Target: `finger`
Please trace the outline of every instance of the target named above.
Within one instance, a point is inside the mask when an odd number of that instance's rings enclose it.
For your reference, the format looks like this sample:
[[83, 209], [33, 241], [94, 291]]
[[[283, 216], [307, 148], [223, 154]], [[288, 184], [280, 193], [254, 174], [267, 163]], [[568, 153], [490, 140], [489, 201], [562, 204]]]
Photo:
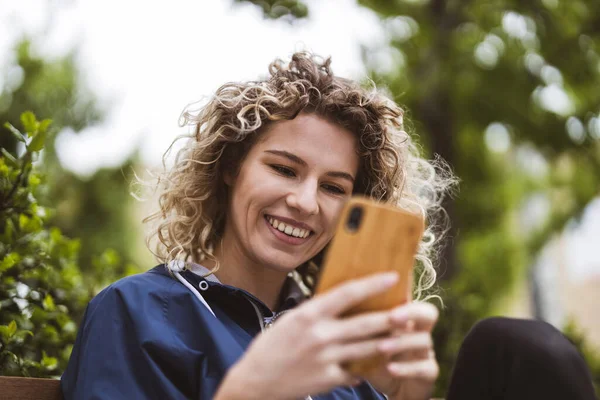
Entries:
[[335, 316], [359, 304], [369, 298], [388, 290], [395, 285], [398, 280], [398, 274], [395, 272], [388, 272], [371, 275], [367, 277], [353, 280], [344, 283], [323, 294], [316, 296], [313, 302], [314, 311], [320, 315]]
[[[404, 329], [398, 329], [394, 330], [390, 336], [390, 338], [403, 336], [408, 335], [420, 334], [424, 334], [428, 335], [431, 342], [431, 347], [421, 350], [407, 350], [400, 353], [394, 355], [393, 359], [397, 361], [414, 360], [430, 358], [430, 354], [434, 354], [433, 347], [433, 341], [431, 337], [431, 332], [423, 331], [415, 331], [414, 326], [414, 321], [410, 320]], [[393, 358], [388, 356], [389, 359]]]
[[393, 326], [391, 320], [389, 311], [385, 311], [383, 312], [375, 312], [367, 313], [336, 320], [333, 326], [336, 333], [336, 339], [342, 341], [348, 341], [362, 339], [388, 332], [390, 332]]
[[331, 346], [324, 354], [324, 358], [326, 362], [341, 363], [369, 358], [370, 357], [380, 355], [379, 345], [382, 339], [372, 339], [368, 340]]
[[390, 374], [395, 377], [400, 378], [420, 379], [430, 381], [436, 380], [439, 374], [439, 367], [435, 359], [428, 359], [426, 360], [404, 362], [392, 362], [388, 363], [387, 368]]
[[429, 351], [434, 347], [430, 333], [420, 332], [418, 333], [406, 334], [399, 336], [386, 339], [379, 344], [379, 350], [384, 354], [391, 357], [399, 355], [401, 353], [405, 353], [409, 352], [413, 359], [425, 359], [429, 358]]
[[402, 326], [413, 325], [415, 331], [424, 331], [431, 332], [437, 321], [439, 313], [436, 307], [429, 303], [419, 302], [413, 302], [395, 308], [391, 314], [392, 322], [398, 326]]

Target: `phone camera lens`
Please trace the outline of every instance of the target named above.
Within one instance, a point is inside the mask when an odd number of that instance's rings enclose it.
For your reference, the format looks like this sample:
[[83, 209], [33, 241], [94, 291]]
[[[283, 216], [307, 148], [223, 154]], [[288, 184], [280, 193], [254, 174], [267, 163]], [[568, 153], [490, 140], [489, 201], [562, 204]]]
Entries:
[[359, 227], [362, 220], [363, 213], [363, 209], [362, 208], [357, 206], [358, 207], [353, 207], [350, 211], [347, 221], [346, 225], [348, 230], [352, 232], [356, 231]]

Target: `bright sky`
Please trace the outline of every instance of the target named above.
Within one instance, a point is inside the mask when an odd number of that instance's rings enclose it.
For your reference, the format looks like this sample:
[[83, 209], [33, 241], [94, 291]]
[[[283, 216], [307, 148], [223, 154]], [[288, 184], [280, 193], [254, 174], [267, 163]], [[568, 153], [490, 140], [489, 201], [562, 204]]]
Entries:
[[80, 67], [89, 86], [110, 109], [103, 125], [87, 128], [82, 136], [63, 131], [57, 141], [63, 165], [83, 175], [91, 174], [101, 165], [120, 165], [136, 146], [140, 144], [143, 160], [149, 165], [158, 163], [163, 153], [175, 137], [183, 132], [178, 127], [178, 117], [185, 106], [213, 93], [220, 85], [228, 81], [249, 80], [266, 75], [268, 65], [275, 57], [289, 57], [294, 50], [305, 48], [325, 56], [332, 55], [335, 73], [351, 77], [359, 77], [365, 72], [360, 57], [360, 45], [383, 42], [383, 32], [376, 16], [368, 10], [358, 7], [353, 0], [309, 1], [312, 18], [293, 26], [283, 21], [264, 21], [260, 10], [251, 4], [233, 5], [232, 0], [179, 0], [167, 2], [128, 0], [88, 0], [53, 2], [45, 0], [0, 0], [0, 13], [6, 32], [0, 32], [0, 53], [11, 43], [10, 37], [21, 29], [38, 35], [45, 19], [50, 13], [49, 3], [61, 5], [54, 8], [56, 19], [50, 32], [44, 32], [36, 50], [48, 56], [62, 54], [78, 44]]
[[[333, 67], [338, 75], [360, 78], [365, 72], [360, 56], [360, 45], [382, 46], [386, 41], [381, 22], [372, 12], [356, 5], [354, 0], [319, 1], [307, 0], [312, 18], [294, 26], [282, 21], [264, 21], [259, 9], [249, 4], [232, 5], [232, 0], [175, 0], [167, 2], [132, 0], [65, 0], [59, 1], [37, 0], [0, 0], [0, 69], [12, 62], [7, 56], [15, 38], [25, 32], [37, 39], [35, 50], [46, 57], [58, 57], [78, 45], [78, 61], [85, 80], [102, 104], [107, 105], [108, 115], [101, 125], [87, 128], [80, 136], [67, 131], [61, 133], [57, 140], [61, 160], [66, 167], [84, 175], [89, 175], [99, 167], [120, 165], [138, 145], [143, 159], [148, 166], [158, 165], [164, 152], [175, 137], [184, 132], [178, 125], [179, 115], [185, 106], [211, 94], [224, 82], [255, 79], [266, 74], [268, 65], [275, 57], [288, 57], [296, 49], [310, 49], [321, 55], [333, 57]], [[597, 253], [600, 219], [600, 200], [588, 209], [580, 228], [566, 235], [569, 269], [574, 279], [600, 273], [600, 263]], [[48, 15], [55, 15], [50, 30], [46, 29]]]

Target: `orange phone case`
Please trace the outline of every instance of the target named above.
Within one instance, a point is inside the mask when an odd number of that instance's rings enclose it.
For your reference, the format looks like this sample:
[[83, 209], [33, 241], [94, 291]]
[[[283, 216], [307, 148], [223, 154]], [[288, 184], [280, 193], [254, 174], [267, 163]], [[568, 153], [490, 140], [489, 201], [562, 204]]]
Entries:
[[[345, 281], [370, 275], [378, 272], [397, 271], [400, 278], [395, 287], [369, 299], [348, 311], [343, 316], [353, 315], [364, 312], [386, 310], [410, 301], [412, 297], [413, 268], [415, 257], [424, 228], [424, 223], [421, 217], [396, 207], [376, 202], [367, 198], [352, 197], [342, 210], [335, 234], [325, 256], [320, 277], [315, 294], [323, 293]], [[378, 366], [384, 361], [381, 356], [349, 364], [347, 368], [350, 372], [360, 375]], [[356, 207], [362, 209], [362, 216], [356, 229], [351, 229], [348, 224]]]

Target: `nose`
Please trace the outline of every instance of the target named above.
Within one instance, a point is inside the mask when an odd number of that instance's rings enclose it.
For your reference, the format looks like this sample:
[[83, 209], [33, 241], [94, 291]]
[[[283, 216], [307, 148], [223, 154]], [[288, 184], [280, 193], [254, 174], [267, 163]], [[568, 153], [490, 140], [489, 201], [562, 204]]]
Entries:
[[286, 196], [286, 202], [288, 206], [297, 210], [301, 213], [307, 215], [315, 215], [319, 213], [318, 192], [318, 182], [306, 181], [299, 184]]

